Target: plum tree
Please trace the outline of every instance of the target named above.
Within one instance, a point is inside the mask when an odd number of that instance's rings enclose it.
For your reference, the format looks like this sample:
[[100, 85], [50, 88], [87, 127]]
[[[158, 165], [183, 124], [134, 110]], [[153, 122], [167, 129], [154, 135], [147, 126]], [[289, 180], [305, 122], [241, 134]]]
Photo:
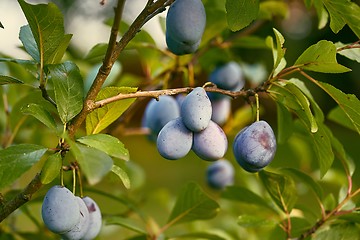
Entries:
[[223, 157], [228, 147], [228, 143], [226, 135], [220, 126], [219, 126], [214, 122], [210, 120], [208, 127], [203, 130], [204, 131], [194, 133], [194, 139], [192, 149], [199, 157], [203, 159], [208, 161], [212, 161], [217, 160]]
[[269, 164], [273, 159], [275, 155], [277, 145], [275, 136], [273, 131], [270, 125], [266, 121], [260, 120], [262, 121], [257, 121], [241, 130], [236, 136], [234, 140], [233, 147], [233, 152], [236, 159], [240, 166], [245, 170], [249, 172], [255, 172], [259, 171]]
[[95, 238], [99, 233], [101, 229], [102, 223], [102, 216], [101, 211], [99, 207], [95, 201], [91, 198], [87, 196], [83, 198], [82, 199], [86, 205], [89, 212], [89, 226], [87, 231], [83, 237], [82, 236], [82, 240], [90, 240]]
[[164, 95], [165, 96], [160, 96], [158, 101], [152, 98], [146, 107], [143, 118], [143, 126], [149, 128], [151, 132], [150, 135], [150, 139], [156, 139], [156, 137], [160, 131], [165, 125], [165, 124], [174, 119], [180, 116], [180, 109], [178, 103], [174, 98], [170, 96]]
[[159, 133], [157, 140], [157, 148], [160, 154], [165, 158], [171, 160], [175, 160], [184, 157], [191, 149], [193, 142], [193, 134], [184, 124], [181, 117], [179, 117], [169, 122], [163, 127]]
[[207, 167], [206, 172], [206, 180], [208, 184], [211, 188], [218, 189], [222, 189], [233, 184], [235, 171], [233, 166], [228, 160], [224, 159], [219, 159], [221, 160], [216, 161]]
[[62, 238], [65, 240], [79, 240], [83, 238], [89, 229], [90, 219], [88, 208], [84, 201], [79, 197], [76, 197], [77, 203], [75, 203], [79, 206], [79, 210], [78, 213], [80, 216], [79, 222], [69, 231], [65, 233], [61, 234]]
[[195, 52], [200, 44], [203, 33], [205, 28], [206, 22], [206, 15], [204, 6], [201, 0], [176, 0], [170, 7], [167, 14], [166, 19], [166, 39], [167, 45], [170, 51], [177, 55], [182, 55], [190, 53]]
[[70, 190], [63, 186], [55, 185], [46, 193], [42, 206], [42, 218], [44, 222], [48, 229], [55, 233], [64, 233], [73, 229], [75, 225], [79, 223], [80, 219], [79, 205], [77, 199]]
[[180, 114], [185, 125], [189, 129], [194, 132], [198, 132], [204, 130], [208, 125], [210, 121], [212, 113], [212, 108], [211, 103], [203, 87], [196, 87], [186, 96], [181, 105]]
[[221, 126], [222, 125], [227, 121], [231, 112], [231, 99], [227, 97], [224, 98], [214, 99], [211, 100], [212, 109], [212, 113], [211, 120]]

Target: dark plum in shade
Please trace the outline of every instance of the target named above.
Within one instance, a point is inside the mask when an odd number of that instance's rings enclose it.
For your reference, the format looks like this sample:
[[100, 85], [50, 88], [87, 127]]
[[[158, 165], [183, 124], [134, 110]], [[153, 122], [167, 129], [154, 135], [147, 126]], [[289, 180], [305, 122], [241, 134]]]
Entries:
[[160, 132], [157, 139], [157, 148], [160, 155], [167, 159], [172, 160], [180, 159], [186, 155], [191, 149], [193, 141], [193, 134], [184, 124], [181, 117], [179, 117], [167, 123]]
[[196, 51], [200, 43], [203, 33], [205, 29], [206, 21], [206, 15], [204, 6], [201, 0], [176, 0], [170, 7], [167, 14], [166, 19], [166, 42], [168, 47], [170, 51], [177, 55], [182, 55], [192, 53]]
[[275, 155], [276, 149], [277, 148], [276, 139], [273, 131], [270, 125], [265, 121], [257, 121], [240, 131], [236, 136], [234, 140], [233, 147], [233, 152], [236, 159], [240, 166], [245, 170], [249, 172], [257, 172], [259, 171], [271, 163]]
[[218, 189], [222, 189], [233, 184], [234, 180], [234, 169], [233, 165], [227, 160], [225, 159], [221, 159], [217, 161], [208, 166], [206, 173], [206, 179], [208, 184], [211, 188]]

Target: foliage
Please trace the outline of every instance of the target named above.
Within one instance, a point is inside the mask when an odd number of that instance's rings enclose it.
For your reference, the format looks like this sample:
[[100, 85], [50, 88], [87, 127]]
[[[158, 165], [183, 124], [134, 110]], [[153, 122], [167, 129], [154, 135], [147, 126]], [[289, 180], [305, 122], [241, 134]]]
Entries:
[[[214, 1], [203, 0], [207, 22], [200, 46], [196, 52], [182, 56], [177, 56], [157, 44], [151, 35], [142, 28], [144, 24], [169, 7], [175, 0], [147, 1], [143, 10], [132, 23], [126, 23], [120, 18], [126, 1], [118, 0], [114, 16], [104, 24], [112, 25], [109, 42], [96, 44], [86, 56], [78, 56], [70, 46], [72, 35], [65, 33], [64, 20], [66, 16], [55, 3], [32, 5], [23, 0], [17, 0], [28, 23], [19, 30], [19, 38], [30, 60], [16, 59], [10, 56], [0, 55], [0, 90], [2, 97], [0, 104], [0, 191], [0, 239], [56, 239], [55, 235], [46, 230], [37, 209], [47, 190], [54, 185], [72, 185], [74, 194], [95, 196], [102, 211], [105, 224], [98, 239], [109, 239], [120, 234], [126, 239], [358, 239], [360, 230], [359, 212], [360, 176], [356, 170], [360, 128], [359, 83], [352, 81], [358, 67], [360, 56], [360, 6], [348, 0], [261, 1], [229, 0]], [[232, 98], [232, 113], [223, 127], [230, 144], [241, 128], [261, 118], [267, 120], [275, 130], [278, 147], [273, 163], [257, 173], [248, 173], [239, 167], [229, 147], [225, 157], [235, 165], [236, 178], [233, 186], [215, 190], [205, 185], [205, 170], [209, 164], [192, 153], [178, 161], [168, 161], [160, 156], [153, 141], [149, 141], [146, 129], [142, 128], [141, 118], [146, 100], [164, 95], [179, 95], [188, 93], [197, 87]], [[225, 90], [207, 82], [208, 77], [216, 67], [232, 61], [239, 63], [245, 74], [246, 84], [242, 90]], [[317, 22], [318, 29], [312, 29], [318, 39], [302, 36], [304, 40], [296, 41], [290, 31], [302, 29], [300, 18]], [[102, 63], [88, 91], [83, 74], [90, 73], [89, 68]], [[115, 63], [119, 63], [123, 68], [108, 87], [103, 85]], [[299, 19], [290, 26], [286, 24], [291, 17]], [[22, 227], [30, 220], [32, 224], [31, 229]], [[342, 31], [351, 36], [343, 39]], [[264, 68], [268, 76], [263, 77]], [[325, 31], [332, 34], [321, 35]]]

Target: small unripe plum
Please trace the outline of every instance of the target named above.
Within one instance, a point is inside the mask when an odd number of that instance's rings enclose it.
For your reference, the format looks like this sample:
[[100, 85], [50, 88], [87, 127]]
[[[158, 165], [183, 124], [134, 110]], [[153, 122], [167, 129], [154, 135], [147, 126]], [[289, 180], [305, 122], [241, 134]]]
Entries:
[[203, 159], [208, 161], [212, 161], [217, 160], [223, 157], [226, 152], [228, 145], [228, 143], [226, 135], [220, 126], [218, 126], [214, 121], [210, 121], [207, 128], [200, 132], [194, 133], [194, 139], [192, 149], [199, 157]]
[[82, 199], [88, 208], [90, 221], [88, 230], [82, 238], [82, 240], [90, 240], [95, 238], [99, 233], [101, 229], [102, 223], [102, 217], [101, 212], [99, 207], [93, 199], [87, 196]]
[[185, 98], [181, 105], [180, 114], [185, 125], [189, 129], [194, 132], [198, 132], [204, 130], [208, 125], [211, 118], [212, 112], [212, 108], [211, 103], [203, 87], [197, 87], [191, 91]]
[[154, 99], [150, 100], [145, 110], [143, 120], [143, 126], [148, 128], [152, 131], [150, 134], [156, 137], [160, 131], [165, 125], [165, 124], [174, 119], [180, 116], [180, 108], [176, 99], [170, 96], [164, 95], [160, 96], [158, 101]]
[[234, 170], [233, 166], [228, 160], [224, 159], [219, 159], [221, 160], [216, 161], [207, 167], [206, 176], [207, 182], [209, 186], [215, 189], [222, 189], [233, 184], [234, 180]]
[[230, 115], [231, 111], [231, 99], [229, 98], [222, 98], [214, 100], [211, 101], [212, 107], [212, 113], [211, 120], [218, 124], [219, 125], [223, 125], [228, 119]]
[[219, 88], [227, 90], [233, 90], [237, 88], [241, 89], [244, 85], [245, 83], [243, 73], [241, 67], [237, 62], [231, 61], [224, 65], [218, 67], [210, 74], [209, 81], [217, 85]]
[[249, 172], [255, 172], [259, 171], [270, 163], [273, 159], [275, 155], [277, 145], [275, 136], [273, 131], [270, 125], [265, 121], [257, 121], [240, 131], [236, 136], [233, 145], [233, 149], [234, 155], [237, 161], [243, 169]]
[[88, 231], [89, 229], [90, 218], [88, 209], [85, 203], [80, 197], [76, 197], [77, 203], [79, 207], [79, 211], [80, 219], [78, 223], [69, 231], [61, 235], [64, 240], [79, 240], [83, 238]]
[[176, 0], [170, 7], [167, 14], [166, 19], [166, 40], [169, 50], [175, 54], [180, 55], [191, 53], [196, 51], [200, 43], [203, 33], [205, 29], [206, 21], [206, 15], [204, 6], [201, 0]]
[[174, 160], [179, 159], [185, 156], [191, 149], [193, 141], [193, 134], [184, 124], [181, 117], [179, 117], [167, 123], [160, 132], [157, 139], [157, 148], [160, 154], [165, 158], [170, 160]]
[[56, 185], [49, 189], [44, 198], [42, 206], [42, 218], [47, 228], [52, 232], [60, 234], [71, 230], [80, 221], [79, 206], [76, 198], [70, 190], [62, 186]]

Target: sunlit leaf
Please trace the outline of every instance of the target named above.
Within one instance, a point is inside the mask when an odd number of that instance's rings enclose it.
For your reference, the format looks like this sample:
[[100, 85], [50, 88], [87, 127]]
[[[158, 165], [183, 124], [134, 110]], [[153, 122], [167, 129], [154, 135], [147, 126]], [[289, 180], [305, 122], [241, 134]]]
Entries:
[[9, 76], [0, 75], [0, 85], [13, 84], [23, 84], [24, 82], [16, 78]]
[[226, 6], [225, 4], [226, 9], [228, 26], [233, 31], [237, 31], [242, 29], [246, 27], [257, 18], [259, 10], [259, 0], [226, 0]]
[[315, 0], [313, 1], [314, 5], [318, 18], [318, 29], [320, 29], [324, 28], [327, 24], [329, 20], [329, 15], [324, 6], [323, 5], [322, 0]]
[[55, 93], [55, 98], [59, 115], [63, 123], [67, 123], [81, 111], [83, 106], [83, 83], [79, 68], [73, 63], [68, 61], [63, 63], [49, 66], [49, 69]]
[[29, 104], [21, 108], [22, 113], [26, 114], [31, 115], [40, 121], [44, 124], [49, 128], [56, 131], [57, 129], [56, 123], [55, 120], [51, 114], [42, 106], [38, 104], [32, 103]]
[[294, 65], [305, 70], [316, 71], [314, 72], [333, 73], [342, 73], [347, 72], [352, 70], [337, 63], [336, 56], [336, 47], [331, 41], [322, 40], [317, 43], [311, 46], [304, 51], [296, 61]]
[[60, 151], [49, 156], [44, 165], [41, 172], [40, 179], [42, 184], [48, 184], [52, 182], [59, 174], [62, 167], [62, 159]]
[[295, 183], [293, 179], [287, 175], [279, 174], [266, 171], [262, 169], [259, 173], [260, 178], [270, 196], [274, 202], [279, 208], [285, 212], [291, 212], [291, 211], [295, 204], [297, 199], [297, 191], [295, 185]]
[[272, 75], [275, 76], [283, 69], [284, 69], [286, 65], [286, 61], [284, 57], [285, 53], [285, 49], [283, 47], [285, 40], [283, 36], [277, 29], [273, 28], [273, 30], [275, 35], [276, 43], [276, 47], [274, 44], [273, 38], [270, 36], [267, 37], [266, 42], [268, 46], [272, 49], [273, 57], [273, 63], [274, 61], [273, 67], [273, 71]]
[[115, 174], [120, 178], [124, 185], [127, 189], [130, 189], [131, 185], [130, 179], [127, 173], [120, 167], [116, 165], [113, 165], [111, 169], [111, 171]]
[[0, 150], [0, 189], [10, 185], [29, 169], [36, 163], [40, 160], [43, 155], [48, 149], [41, 146], [30, 144], [18, 144], [20, 145], [15, 145], [2, 150]]
[[[98, 133], [104, 129], [121, 116], [124, 111], [135, 101], [135, 97], [131, 99], [126, 99], [115, 102], [108, 104], [103, 107], [97, 109], [89, 114], [86, 119], [86, 131], [88, 135]], [[137, 88], [121, 87], [106, 87], [100, 91], [96, 99], [97, 101], [117, 95], [121, 93], [124, 94], [136, 92]]]
[[129, 153], [122, 142], [117, 138], [110, 135], [104, 134], [95, 134], [91, 135], [87, 135], [77, 139], [77, 141], [81, 143], [98, 149], [104, 152], [113, 157], [119, 158], [125, 160], [129, 160]]
[[219, 205], [215, 201], [208, 197], [196, 183], [189, 183], [182, 191], [178, 196], [177, 200], [168, 220], [168, 224], [172, 225], [180, 223], [186, 222], [203, 219], [210, 219], [216, 216], [219, 210]]
[[346, 46], [352, 45], [350, 44], [344, 44], [340, 42], [336, 42], [335, 45], [338, 49], [337, 53], [350, 59], [358, 62], [359, 64], [360, 62], [360, 49], [359, 47], [349, 48], [345, 48], [341, 50], [340, 49]]
[[259, 19], [262, 19], [271, 20], [275, 17], [285, 18], [288, 14], [288, 5], [284, 2], [271, 0], [269, 1], [260, 2]]

